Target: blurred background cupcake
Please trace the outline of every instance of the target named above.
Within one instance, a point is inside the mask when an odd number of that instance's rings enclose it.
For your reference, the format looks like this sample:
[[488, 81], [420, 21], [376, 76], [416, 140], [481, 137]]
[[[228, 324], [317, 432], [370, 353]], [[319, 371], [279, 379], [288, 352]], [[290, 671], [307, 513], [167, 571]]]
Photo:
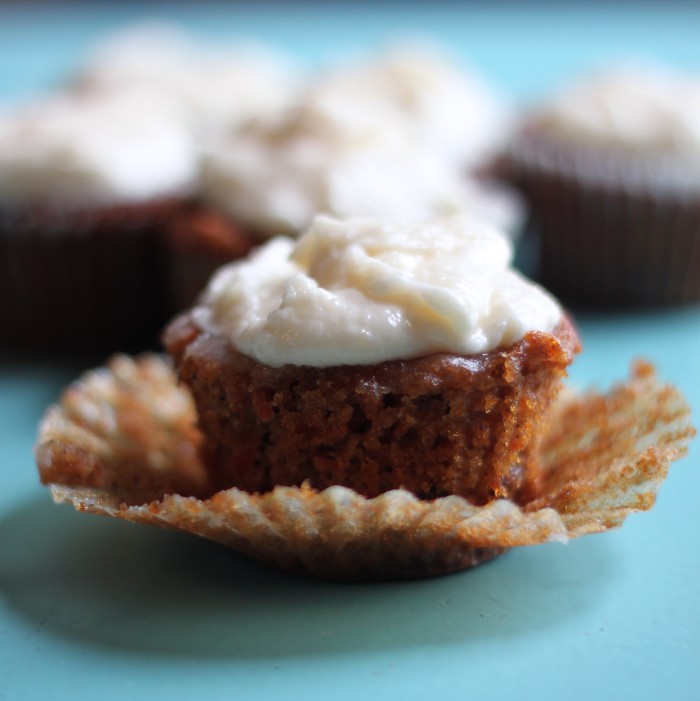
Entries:
[[700, 75], [684, 75], [659, 66], [627, 65], [592, 74], [569, 86], [527, 115], [516, 137], [508, 158], [509, 176], [527, 199], [540, 248], [539, 277], [567, 302], [608, 307], [670, 305], [700, 301]]
[[319, 212], [341, 217], [380, 216], [408, 222], [470, 213], [515, 236], [523, 222], [523, 207], [518, 195], [504, 186], [477, 176], [476, 172], [505, 140], [510, 115], [503, 102], [491, 96], [486, 87], [438, 55], [424, 51], [401, 49], [323, 72], [311, 80], [290, 108], [268, 113], [209, 141], [204, 153], [200, 191], [201, 208], [177, 224], [173, 247], [187, 254], [175, 260], [173, 286], [179, 293], [179, 306], [189, 305], [215, 268], [251, 246], [277, 234], [298, 236]]
[[213, 131], [233, 128], [258, 115], [285, 108], [295, 96], [302, 80], [302, 73], [289, 56], [259, 43], [234, 41], [225, 43], [199, 42], [183, 30], [167, 23], [147, 22], [129, 27], [105, 37], [95, 45], [78, 68], [70, 82], [73, 89], [90, 93], [137, 87], [180, 104], [198, 134], [202, 137]]
[[514, 116], [513, 104], [474, 70], [459, 64], [442, 51], [425, 43], [413, 42], [392, 45], [367, 58], [346, 62], [328, 69], [319, 76], [313, 90], [320, 99], [350, 101], [390, 111], [412, 131], [415, 140], [466, 173], [472, 173], [488, 163], [509, 138]]
[[154, 343], [157, 326], [168, 312], [158, 258], [159, 236], [171, 214], [194, 190], [198, 169], [198, 149], [178, 105], [138, 89], [87, 95], [56, 95], [0, 113], [0, 257], [4, 273], [0, 277], [0, 300], [3, 321], [0, 339], [3, 345], [43, 352], [137, 348]]
[[7, 106], [0, 116], [0, 256], [3, 268], [0, 284], [5, 322], [0, 333], [1, 345], [45, 352], [123, 350], [155, 346], [163, 323], [179, 308], [168, 285], [170, 265], [204, 246], [225, 261], [243, 254], [251, 245], [246, 238], [233, 238], [212, 212], [200, 212], [197, 206], [202, 144], [216, 132], [233, 129], [262, 112], [281, 109], [298, 89], [296, 72], [285, 59], [264, 49], [236, 43], [218, 48], [205, 47], [168, 25], [144, 24], [104, 38], [57, 91], [23, 105]]

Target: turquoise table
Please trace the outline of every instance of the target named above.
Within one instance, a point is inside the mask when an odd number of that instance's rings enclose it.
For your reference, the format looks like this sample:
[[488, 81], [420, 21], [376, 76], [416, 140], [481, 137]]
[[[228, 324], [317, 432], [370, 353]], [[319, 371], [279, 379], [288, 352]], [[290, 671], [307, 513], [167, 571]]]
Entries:
[[[436, 580], [375, 585], [338, 585], [282, 576], [209, 543], [185, 536], [84, 515], [52, 504], [47, 491], [38, 485], [31, 452], [37, 420], [62, 387], [85, 368], [80, 361], [51, 362], [2, 356], [0, 370], [0, 699], [207, 699], [393, 699], [568, 699], [700, 699], [700, 442], [673, 469], [652, 512], [631, 517], [622, 530], [571, 542], [518, 550], [476, 570]], [[428, 34], [449, 44], [458, 56], [473, 61], [518, 98], [532, 98], [576, 70], [615, 56], [650, 54], [689, 67], [700, 68], [700, 13], [689, 5], [660, 4], [656, 9], [623, 4], [570, 11], [545, 6], [479, 7], [435, 4], [346, 5], [330, 12], [320, 3], [292, 8], [266, 3], [229, 9], [169, 7], [169, 16], [208, 36], [254, 35], [277, 42], [310, 63], [375, 44], [388, 35]], [[625, 376], [631, 359], [642, 356], [655, 362], [662, 377], [680, 386], [700, 416], [700, 309], [623, 315], [579, 315], [578, 320], [586, 348], [571, 373], [572, 384], [603, 387]], [[138, 17], [135, 5], [101, 7], [84, 4], [51, 8], [0, 6], [0, 98], [12, 98], [58, 82], [98, 33]]]

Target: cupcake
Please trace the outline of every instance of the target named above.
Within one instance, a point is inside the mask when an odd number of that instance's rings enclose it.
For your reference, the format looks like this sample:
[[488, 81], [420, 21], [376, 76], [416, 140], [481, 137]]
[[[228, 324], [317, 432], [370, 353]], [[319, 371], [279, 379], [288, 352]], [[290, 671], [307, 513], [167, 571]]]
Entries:
[[463, 220], [420, 225], [371, 220], [336, 221], [321, 216], [298, 241], [278, 237], [216, 274], [198, 306], [172, 323], [165, 336], [182, 381], [163, 357], [147, 355], [134, 359], [121, 355], [72, 384], [42, 420], [36, 450], [39, 474], [57, 502], [72, 503], [77, 510], [197, 534], [286, 571], [342, 580], [403, 579], [442, 575], [478, 565], [513, 547], [558, 541], [619, 527], [630, 513], [651, 508], [671, 462], [683, 456], [693, 435], [689, 406], [678, 390], [658, 382], [650, 365], [637, 363], [629, 380], [606, 393], [557, 392], [560, 379], [578, 347], [575, 331], [552, 297], [508, 268], [508, 240], [476, 223]]
[[506, 142], [512, 125], [512, 110], [507, 101], [475, 71], [466, 69], [439, 52], [425, 46], [411, 45], [397, 45], [367, 59], [331, 69], [320, 75], [312, 87], [317, 99], [359, 104], [391, 111], [412, 133], [412, 142], [422, 144], [463, 172], [472, 172], [488, 164]]
[[326, 213], [337, 217], [380, 216], [404, 220], [426, 219], [454, 214], [466, 209], [470, 201], [457, 174], [431, 151], [416, 143], [391, 111], [354, 101], [322, 100], [310, 94], [308, 99], [291, 110], [252, 122], [206, 150], [204, 157], [201, 196], [206, 203], [255, 235], [261, 241], [279, 234], [298, 236], [310, 223], [316, 213]]
[[540, 279], [567, 302], [605, 307], [666, 305], [700, 302], [700, 78], [657, 68], [628, 67], [595, 74], [568, 88], [526, 117], [508, 157], [509, 176], [526, 197], [540, 243]]
[[498, 229], [514, 235], [520, 230], [524, 209], [518, 196], [502, 184], [481, 180], [469, 174], [504, 138], [505, 110], [478, 82], [435, 55], [424, 52], [401, 50], [366, 64], [356, 65], [322, 74], [309, 82], [287, 109], [272, 110], [206, 141], [199, 197], [190, 219], [174, 222], [172, 237], [171, 287], [182, 309], [195, 301], [191, 290], [205, 286], [209, 274], [235, 256], [230, 254], [280, 234], [298, 237], [318, 212], [338, 217], [379, 216], [410, 221], [443, 216], [467, 211], [494, 223]]
[[243, 261], [230, 264], [216, 274], [196, 307], [177, 318], [166, 331], [165, 341], [180, 378], [192, 393], [204, 439], [202, 457], [217, 488], [235, 487], [250, 492], [267, 492], [278, 486], [308, 485], [317, 491], [338, 484], [370, 498], [402, 486], [423, 500], [457, 494], [475, 505], [531, 492], [537, 485], [538, 467], [535, 451], [547, 424], [548, 411], [578, 346], [576, 333], [554, 298], [509, 268], [511, 249], [506, 238], [479, 221], [460, 218], [417, 224], [374, 219], [337, 220], [320, 216], [298, 240], [276, 237]]
[[[493, 223], [501, 230], [516, 231], [522, 216], [522, 208], [517, 198], [504, 188], [469, 179], [424, 144], [413, 139], [413, 134], [395, 112], [383, 104], [358, 102], [348, 93], [328, 99], [310, 91], [294, 108], [250, 122], [244, 127], [210, 144], [203, 157], [200, 204], [229, 223], [231, 241], [246, 238], [259, 243], [280, 234], [296, 237], [309, 225], [317, 212], [342, 217], [379, 216], [405, 221], [417, 221], [469, 212]], [[213, 251], [209, 267], [210, 273], [224, 261]], [[200, 276], [201, 287], [207, 281]]]
[[541, 475], [539, 496], [515, 500], [497, 499], [476, 507], [456, 495], [424, 501], [405, 489], [394, 489], [370, 500], [337, 484], [319, 492], [308, 487], [277, 487], [260, 495], [232, 488], [216, 492], [197, 450], [204, 438], [195, 427], [196, 417], [191, 395], [177, 380], [163, 357], [147, 355], [134, 359], [118, 355], [100, 370], [86, 373], [63, 393], [60, 403], [49, 408], [41, 424], [35, 453], [42, 482], [49, 485], [55, 502], [72, 504], [77, 510], [180, 531], [204, 537], [286, 571], [342, 580], [403, 579], [442, 575], [478, 565], [513, 547], [558, 542], [619, 527], [630, 514], [651, 508], [672, 461], [684, 456], [693, 434], [689, 406], [679, 391], [658, 381], [649, 365], [637, 364], [631, 378], [605, 393], [563, 391], [552, 410], [551, 426], [542, 439], [539, 451]]
[[520, 198], [503, 186], [467, 177], [421, 142], [414, 140], [412, 132], [394, 110], [378, 102], [358, 102], [349, 92], [329, 97], [310, 90], [293, 108], [264, 116], [209, 142], [204, 151], [199, 196], [185, 216], [174, 220], [169, 239], [169, 287], [180, 309], [192, 304], [212, 273], [220, 266], [270, 238], [282, 234], [293, 237], [300, 235], [319, 211], [336, 217], [381, 216], [410, 222], [469, 212], [494, 224], [499, 229], [514, 237], [524, 216]]
[[367, 59], [329, 70], [319, 76], [312, 88], [319, 99], [379, 107], [393, 112], [412, 131], [412, 141], [423, 144], [437, 155], [464, 172], [474, 171], [489, 162], [506, 142], [512, 125], [512, 110], [505, 98], [489, 85], [483, 77], [454, 63], [447, 57], [424, 46], [397, 45]]
[[167, 311], [160, 261], [160, 236], [173, 212], [193, 191], [198, 171], [198, 150], [177, 106], [136, 90], [89, 96], [52, 96], [31, 104], [6, 110], [0, 117], [0, 258], [3, 262], [3, 274], [0, 278], [3, 323], [0, 345], [27, 348], [40, 352], [69, 350], [89, 352], [109, 348], [137, 348], [153, 344]]
[[[300, 235], [317, 212], [342, 218], [376, 216], [405, 220], [418, 220], [464, 212], [491, 220], [500, 228], [516, 229], [520, 213], [505, 193], [466, 177], [462, 168], [437, 145], [432, 131], [440, 132], [423, 113], [442, 113], [440, 108], [450, 90], [442, 85], [438, 97], [429, 92], [432, 82], [406, 76], [404, 91], [413, 96], [402, 100], [392, 72], [388, 69], [378, 75], [369, 70], [324, 79], [308, 87], [292, 108], [257, 119], [210, 145], [204, 156], [202, 199], [263, 239], [279, 234]], [[396, 58], [396, 72], [401, 64]], [[396, 94], [388, 93], [392, 85]], [[459, 152], [455, 144], [450, 151]]]
[[79, 69], [72, 83], [74, 88], [87, 93], [138, 88], [177, 103], [188, 116], [197, 134], [203, 138], [212, 131], [232, 129], [254, 117], [284, 108], [295, 96], [301, 81], [298, 71], [289, 58], [266, 47], [243, 42], [217, 45], [199, 43], [175, 26], [157, 23], [145, 23], [129, 27], [101, 40]]
[[[301, 77], [289, 59], [267, 48], [249, 43], [203, 45], [172, 25], [147, 23], [128, 28], [101, 41], [74, 78], [72, 88], [79, 94], [88, 96], [133, 89], [148, 91], [157, 99], [177, 105], [190, 127], [199, 147], [208, 143], [221, 133], [235, 132], [251, 119], [278, 112], [290, 105], [300, 89]], [[173, 213], [162, 234], [162, 273], [167, 291], [168, 314], [172, 315], [191, 303], [217, 267], [245, 254], [257, 240], [248, 230], [200, 201], [198, 187], [191, 199]]]

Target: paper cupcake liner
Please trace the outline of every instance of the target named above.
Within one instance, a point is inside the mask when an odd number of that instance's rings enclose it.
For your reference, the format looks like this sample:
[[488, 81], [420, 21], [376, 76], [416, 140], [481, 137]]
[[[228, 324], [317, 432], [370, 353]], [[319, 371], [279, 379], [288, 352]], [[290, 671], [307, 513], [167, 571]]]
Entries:
[[78, 510], [189, 532], [215, 541], [284, 570], [346, 580], [413, 578], [441, 575], [474, 566], [512, 547], [559, 541], [620, 526], [630, 513], [651, 508], [671, 461], [683, 456], [693, 434], [689, 407], [677, 389], [659, 383], [649, 365], [637, 365], [630, 380], [605, 394], [565, 394], [558, 402], [552, 427], [542, 444], [543, 477], [538, 498], [525, 504], [500, 499], [477, 508], [456, 495], [426, 502], [399, 488], [369, 500], [340, 485], [317, 492], [308, 487], [279, 487], [265, 494], [249, 494], [236, 488], [209, 494], [206, 472], [196, 456], [201, 437], [194, 427], [196, 418], [190, 395], [179, 385], [169, 365], [156, 355], [135, 360], [119, 355], [106, 368], [88, 374], [65, 392], [60, 405], [51, 407], [42, 422], [36, 453], [41, 480], [50, 486], [55, 501], [72, 503]]
[[59, 351], [94, 352], [117, 348], [125, 350], [154, 346], [160, 329], [168, 317], [157, 233], [175, 205], [174, 201], [163, 201], [71, 212], [57, 207], [50, 207], [0, 212], [0, 260], [3, 264], [0, 279], [0, 312], [3, 322], [0, 332], [0, 345], [50, 354]]
[[662, 172], [655, 176], [639, 159], [624, 166], [613, 161], [558, 149], [544, 139], [525, 139], [514, 151], [509, 164], [509, 177], [521, 189], [530, 206], [533, 226], [540, 240], [539, 280], [568, 303], [608, 307], [661, 306], [700, 302], [700, 168], [693, 182], [684, 173], [672, 176], [669, 167], [658, 167]]

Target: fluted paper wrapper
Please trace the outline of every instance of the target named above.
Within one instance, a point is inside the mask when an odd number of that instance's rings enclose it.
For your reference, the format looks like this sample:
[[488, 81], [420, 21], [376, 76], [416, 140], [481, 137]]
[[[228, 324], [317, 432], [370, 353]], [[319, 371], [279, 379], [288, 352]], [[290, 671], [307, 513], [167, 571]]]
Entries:
[[145, 356], [136, 360], [119, 355], [103, 369], [85, 375], [65, 392], [60, 404], [49, 409], [42, 423], [36, 451], [41, 480], [50, 485], [55, 501], [72, 503], [77, 510], [180, 530], [203, 536], [284, 570], [346, 580], [413, 578], [441, 575], [474, 566], [512, 547], [559, 541], [620, 526], [629, 513], [651, 508], [671, 461], [683, 455], [693, 432], [687, 403], [676, 389], [659, 383], [649, 365], [636, 365], [630, 379], [606, 394], [564, 394], [557, 403], [551, 429], [541, 444], [543, 468], [536, 499], [520, 504], [501, 499], [477, 508], [456, 495], [424, 502], [401, 488], [369, 500], [340, 485], [317, 492], [309, 487], [279, 487], [266, 494], [250, 494], [234, 488], [210, 494], [206, 472], [196, 456], [201, 437], [195, 426], [195, 409], [187, 390], [178, 386], [172, 369], [160, 356]]
[[158, 201], [72, 210], [54, 204], [7, 211], [0, 207], [0, 311], [3, 321], [0, 331], [0, 344], [15, 349], [51, 354], [61, 352], [94, 353], [117, 347], [121, 350], [154, 347], [168, 314], [165, 303], [165, 287], [161, 270], [158, 233], [177, 204], [177, 200], [163, 199]]
[[593, 157], [574, 148], [559, 148], [551, 139], [530, 137], [523, 139], [510, 157], [507, 176], [522, 192], [530, 205], [532, 224], [539, 241], [539, 280], [567, 303], [606, 308], [665, 306], [700, 302], [700, 167], [688, 174], [667, 164], [652, 166], [638, 159], [621, 162], [611, 156]]

